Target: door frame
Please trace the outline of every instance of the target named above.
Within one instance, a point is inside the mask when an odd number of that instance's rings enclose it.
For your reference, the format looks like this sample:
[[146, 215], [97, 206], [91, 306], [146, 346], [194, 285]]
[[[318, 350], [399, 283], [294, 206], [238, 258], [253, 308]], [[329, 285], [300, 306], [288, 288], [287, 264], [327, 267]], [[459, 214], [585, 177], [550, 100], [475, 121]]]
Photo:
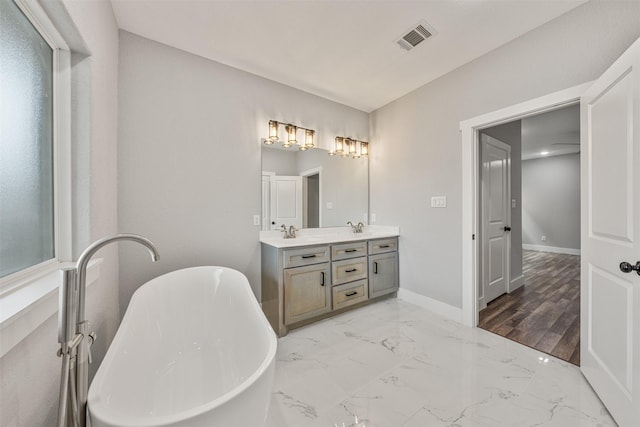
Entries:
[[478, 184], [480, 179], [479, 172], [479, 157], [480, 153], [479, 134], [480, 130], [579, 103], [581, 95], [591, 86], [592, 82], [578, 85], [469, 119], [460, 122], [460, 126], [462, 149], [462, 301], [462, 320], [464, 325], [471, 327], [477, 327], [479, 319], [478, 286], [482, 279], [478, 277], [479, 270], [479, 246], [480, 240], [475, 238], [478, 234], [479, 226], [479, 191]]

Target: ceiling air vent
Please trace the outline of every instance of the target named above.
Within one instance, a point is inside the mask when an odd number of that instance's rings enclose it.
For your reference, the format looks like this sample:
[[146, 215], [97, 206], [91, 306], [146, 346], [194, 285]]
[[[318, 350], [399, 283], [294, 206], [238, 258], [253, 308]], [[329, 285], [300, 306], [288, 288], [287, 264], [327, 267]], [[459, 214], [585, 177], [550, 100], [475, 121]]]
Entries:
[[434, 29], [426, 21], [422, 20], [417, 24], [410, 29], [403, 35], [396, 40], [395, 41], [400, 47], [408, 51], [412, 49], [425, 40], [435, 34]]

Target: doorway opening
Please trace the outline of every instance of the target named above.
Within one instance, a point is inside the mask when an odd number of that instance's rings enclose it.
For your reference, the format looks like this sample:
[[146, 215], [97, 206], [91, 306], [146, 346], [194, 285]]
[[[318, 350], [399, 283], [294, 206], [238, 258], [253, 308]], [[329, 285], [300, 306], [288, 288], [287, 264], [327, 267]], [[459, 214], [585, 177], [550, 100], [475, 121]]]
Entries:
[[311, 175], [303, 176], [303, 228], [316, 228], [320, 227], [320, 177], [318, 173]]
[[479, 327], [572, 363], [579, 365], [580, 345], [580, 112], [578, 103], [480, 130], [479, 147], [479, 256]]

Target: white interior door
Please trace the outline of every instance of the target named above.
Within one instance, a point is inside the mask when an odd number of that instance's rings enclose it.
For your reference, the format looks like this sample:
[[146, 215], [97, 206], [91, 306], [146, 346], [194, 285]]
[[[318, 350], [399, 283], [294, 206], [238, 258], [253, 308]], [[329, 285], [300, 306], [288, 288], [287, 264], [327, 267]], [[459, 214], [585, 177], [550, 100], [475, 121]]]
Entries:
[[271, 176], [271, 190], [270, 197], [271, 207], [270, 211], [271, 221], [271, 229], [278, 229], [282, 223], [288, 226], [293, 225], [297, 228], [302, 228], [302, 177], [298, 176], [276, 176]]
[[509, 237], [509, 231], [510, 211], [509, 207], [510, 191], [510, 159], [511, 147], [504, 143], [485, 134], [481, 134], [481, 148], [482, 170], [481, 174], [482, 226], [482, 277], [483, 291], [480, 297], [483, 306], [499, 296], [507, 292], [507, 286], [509, 278], [509, 258], [510, 254]]
[[581, 369], [620, 427], [640, 427], [640, 277], [636, 271], [621, 272], [620, 262], [627, 261], [635, 267], [640, 257], [640, 39], [617, 60], [585, 94], [581, 100], [582, 146], [582, 211], [584, 216], [582, 226], [581, 298]]

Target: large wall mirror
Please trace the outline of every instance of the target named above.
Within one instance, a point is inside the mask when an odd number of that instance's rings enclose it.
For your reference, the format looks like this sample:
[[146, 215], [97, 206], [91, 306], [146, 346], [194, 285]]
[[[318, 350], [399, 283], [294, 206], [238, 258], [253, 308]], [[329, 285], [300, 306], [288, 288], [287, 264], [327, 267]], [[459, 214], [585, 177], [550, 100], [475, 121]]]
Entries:
[[367, 223], [368, 207], [368, 156], [355, 159], [328, 155], [328, 151], [316, 148], [302, 151], [294, 147], [284, 148], [276, 145], [262, 145], [262, 230], [272, 230], [280, 228], [281, 224], [292, 225], [298, 228], [309, 228], [345, 226], [347, 221]]

